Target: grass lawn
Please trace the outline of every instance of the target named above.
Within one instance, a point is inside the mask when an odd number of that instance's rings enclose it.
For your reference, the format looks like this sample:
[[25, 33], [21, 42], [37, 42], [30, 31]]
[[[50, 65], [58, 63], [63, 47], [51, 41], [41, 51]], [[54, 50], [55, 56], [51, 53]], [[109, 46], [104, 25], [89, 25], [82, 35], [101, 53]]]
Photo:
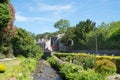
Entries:
[[13, 70], [14, 66], [19, 64], [25, 59], [23, 58], [17, 58], [17, 59], [9, 61], [5, 61], [1, 62], [0, 63], [4, 64], [6, 67], [6, 71], [4, 73], [0, 73], [0, 80], [8, 80], [9, 76], [9, 75]]

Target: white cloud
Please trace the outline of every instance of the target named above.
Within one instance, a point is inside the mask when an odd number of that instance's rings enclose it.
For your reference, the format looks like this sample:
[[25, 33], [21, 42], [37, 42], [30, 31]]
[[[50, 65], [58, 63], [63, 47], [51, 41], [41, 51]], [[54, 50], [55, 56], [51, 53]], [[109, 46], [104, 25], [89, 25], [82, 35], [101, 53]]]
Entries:
[[17, 14], [15, 15], [16, 21], [24, 22], [27, 22], [28, 20], [28, 18], [19, 14]]
[[68, 11], [72, 10], [73, 6], [72, 4], [60, 5], [62, 4], [56, 5], [51, 5], [37, 2], [36, 1], [34, 5], [29, 5], [28, 9], [32, 12], [35, 11], [39, 11], [43, 12], [47, 11], [50, 12], [48, 11], [57, 12]]
[[38, 7], [40, 11], [64, 11], [72, 9], [72, 6], [70, 5], [52, 5], [44, 4], [40, 4], [42, 5], [38, 5], [40, 6]]
[[16, 17], [16, 21], [23, 22], [28, 22], [41, 21], [48, 21], [53, 22], [55, 20], [53, 18], [49, 18], [41, 17], [27, 17], [20, 14], [16, 14], [15, 17]]
[[51, 21], [52, 23], [53, 20], [49, 18], [39, 17], [35, 17], [31, 18], [31, 21]]
[[[29, 5], [28, 10], [29, 8], [30, 14], [32, 12], [41, 13], [42, 11], [42, 14], [40, 14], [44, 16], [43, 17], [39, 17], [39, 15], [35, 15], [37, 16], [33, 15], [36, 17], [29, 16], [31, 17], [27, 17], [20, 14], [22, 13], [17, 13], [16, 16], [16, 21], [23, 22], [29, 22], [33, 21], [31, 22], [36, 21], [43, 21], [56, 22], [54, 21], [58, 20], [62, 18], [62, 14], [70, 11], [73, 9], [73, 5], [72, 4], [60, 5], [62, 4], [56, 5], [52, 5], [41, 3], [35, 3], [34, 7], [33, 5]], [[44, 14], [45, 12], [45, 16]]]

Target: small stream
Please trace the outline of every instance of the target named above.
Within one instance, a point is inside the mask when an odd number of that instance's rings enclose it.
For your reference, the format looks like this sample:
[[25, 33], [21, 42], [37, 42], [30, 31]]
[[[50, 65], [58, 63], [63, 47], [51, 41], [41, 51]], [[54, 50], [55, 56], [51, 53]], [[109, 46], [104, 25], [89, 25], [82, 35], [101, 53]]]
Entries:
[[40, 60], [37, 65], [35, 72], [33, 74], [33, 80], [62, 80], [61, 76], [57, 73], [57, 71], [52, 68], [51, 67], [45, 60]]

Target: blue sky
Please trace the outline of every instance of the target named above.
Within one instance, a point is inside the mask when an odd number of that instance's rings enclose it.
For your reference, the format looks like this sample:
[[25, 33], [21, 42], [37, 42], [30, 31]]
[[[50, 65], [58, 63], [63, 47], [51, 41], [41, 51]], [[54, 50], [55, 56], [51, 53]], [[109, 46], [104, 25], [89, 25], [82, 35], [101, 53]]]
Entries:
[[108, 23], [113, 21], [117, 21], [120, 20], [120, 0], [11, 0], [11, 2], [14, 6], [16, 13], [15, 18], [16, 16], [16, 20], [14, 24], [18, 27], [20, 27], [26, 29], [26, 30], [36, 34], [47, 32], [54, 32], [58, 30], [53, 27], [54, 23], [60, 19], [66, 19], [70, 21], [71, 25], [72, 26], [76, 25], [79, 21], [83, 20], [90, 19], [96, 23], [98, 25], [102, 22]]

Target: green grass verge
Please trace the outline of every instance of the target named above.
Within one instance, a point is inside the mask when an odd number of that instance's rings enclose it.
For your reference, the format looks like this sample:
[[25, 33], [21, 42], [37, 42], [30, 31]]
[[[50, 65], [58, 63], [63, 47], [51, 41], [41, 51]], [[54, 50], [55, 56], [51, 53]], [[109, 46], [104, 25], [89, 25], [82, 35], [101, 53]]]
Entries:
[[5, 61], [1, 62], [0, 63], [5, 65], [6, 67], [6, 71], [4, 73], [0, 73], [0, 80], [8, 80], [10, 74], [13, 70], [14, 66], [18, 65], [19, 64], [24, 60], [26, 59], [24, 58], [17, 58], [17, 59], [9, 61]]

